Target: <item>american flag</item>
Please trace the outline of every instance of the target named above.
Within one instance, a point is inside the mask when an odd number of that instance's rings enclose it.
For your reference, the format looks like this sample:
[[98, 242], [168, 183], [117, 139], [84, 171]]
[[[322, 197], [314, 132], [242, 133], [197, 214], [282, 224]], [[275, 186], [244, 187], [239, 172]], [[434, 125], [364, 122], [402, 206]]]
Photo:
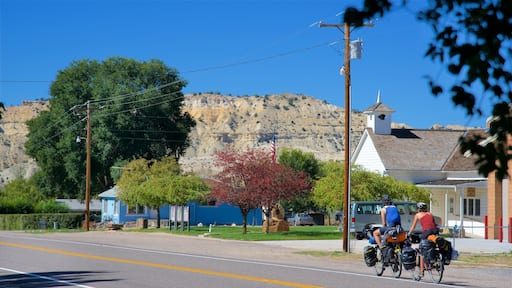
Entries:
[[271, 141], [271, 152], [272, 162], [275, 163], [276, 163], [276, 152], [275, 139], [276, 141], [275, 137], [275, 133], [273, 133]]

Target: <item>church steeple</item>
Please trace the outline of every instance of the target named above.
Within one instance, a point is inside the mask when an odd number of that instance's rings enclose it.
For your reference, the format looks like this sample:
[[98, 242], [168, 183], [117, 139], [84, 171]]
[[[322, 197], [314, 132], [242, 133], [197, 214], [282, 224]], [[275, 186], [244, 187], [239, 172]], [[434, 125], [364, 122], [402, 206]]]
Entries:
[[387, 135], [391, 134], [391, 117], [394, 110], [388, 107], [382, 103], [381, 93], [378, 89], [377, 99], [376, 103], [365, 110], [364, 113], [367, 114], [367, 127], [372, 128], [375, 134]]

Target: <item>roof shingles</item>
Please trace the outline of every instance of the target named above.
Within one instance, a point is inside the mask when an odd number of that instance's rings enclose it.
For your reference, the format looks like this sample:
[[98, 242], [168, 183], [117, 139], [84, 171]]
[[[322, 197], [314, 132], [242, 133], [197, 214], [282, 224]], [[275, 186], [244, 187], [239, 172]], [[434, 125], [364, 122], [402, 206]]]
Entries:
[[392, 129], [390, 135], [380, 135], [369, 132], [376, 149], [386, 168], [392, 170], [417, 170], [438, 171], [443, 170], [448, 159], [458, 153], [453, 152], [458, 149], [459, 138], [465, 134], [466, 130], [438, 130], [416, 129]]

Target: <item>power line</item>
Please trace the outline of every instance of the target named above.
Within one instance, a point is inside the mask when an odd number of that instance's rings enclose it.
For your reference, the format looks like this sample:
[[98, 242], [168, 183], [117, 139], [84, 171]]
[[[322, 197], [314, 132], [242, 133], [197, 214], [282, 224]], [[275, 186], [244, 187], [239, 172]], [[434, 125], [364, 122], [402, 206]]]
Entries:
[[[126, 94], [109, 97], [96, 100], [91, 100], [91, 103], [95, 104], [99, 104], [105, 102], [112, 101], [118, 99], [123, 99], [131, 97], [145, 94], [153, 91], [162, 89], [175, 84], [186, 81], [184, 80], [177, 80], [172, 82], [164, 84], [152, 88], [141, 90], [143, 91], [131, 92]], [[127, 103], [123, 103], [121, 104], [125, 104]]]

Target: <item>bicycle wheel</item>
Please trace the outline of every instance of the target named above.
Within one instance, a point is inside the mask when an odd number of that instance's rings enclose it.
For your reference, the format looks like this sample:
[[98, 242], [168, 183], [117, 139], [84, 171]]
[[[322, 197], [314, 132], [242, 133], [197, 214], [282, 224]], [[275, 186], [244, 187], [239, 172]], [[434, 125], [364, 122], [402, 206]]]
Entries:
[[400, 257], [401, 256], [397, 253], [393, 253], [393, 260], [391, 264], [390, 265], [392, 272], [392, 273], [395, 278], [399, 278], [401, 276], [402, 270], [402, 263]]
[[374, 266], [375, 271], [377, 276], [381, 276], [383, 274], [384, 268], [385, 270], [384, 263], [382, 257], [382, 252], [380, 248], [381, 247], [376, 247], [377, 261], [377, 262]]
[[437, 252], [436, 255], [436, 260], [432, 265], [431, 263], [430, 268], [428, 271], [431, 278], [433, 282], [437, 284], [440, 283], [444, 272], [444, 262], [443, 257], [441, 253]]

